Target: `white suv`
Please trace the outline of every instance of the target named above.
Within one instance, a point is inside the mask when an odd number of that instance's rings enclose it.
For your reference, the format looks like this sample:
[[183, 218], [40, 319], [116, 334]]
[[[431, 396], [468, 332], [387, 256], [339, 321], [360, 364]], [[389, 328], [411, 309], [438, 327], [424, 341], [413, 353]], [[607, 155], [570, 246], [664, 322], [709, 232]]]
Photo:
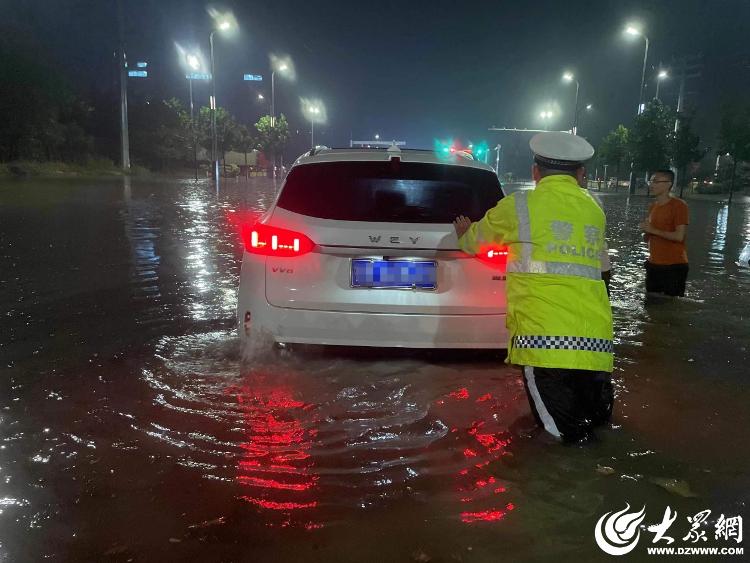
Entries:
[[503, 195], [497, 176], [490, 167], [460, 153], [443, 160], [430, 151], [400, 150], [395, 146], [388, 149], [315, 149], [298, 158], [288, 174], [275, 202], [255, 224], [243, 226], [244, 253], [240, 281], [237, 314], [241, 338], [264, 333], [277, 342], [357, 346], [423, 348], [506, 348], [506, 324], [505, 272], [507, 248], [487, 248], [476, 258], [459, 251], [452, 220], [460, 213], [478, 221]]

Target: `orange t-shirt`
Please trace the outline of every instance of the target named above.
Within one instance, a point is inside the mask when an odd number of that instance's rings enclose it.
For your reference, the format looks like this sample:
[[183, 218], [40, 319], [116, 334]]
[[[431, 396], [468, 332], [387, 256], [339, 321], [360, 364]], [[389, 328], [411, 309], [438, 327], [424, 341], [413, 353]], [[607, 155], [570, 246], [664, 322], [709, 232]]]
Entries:
[[[652, 203], [649, 209], [648, 221], [656, 229], [669, 232], [674, 232], [678, 226], [688, 224], [688, 206], [684, 200], [674, 197], [670, 197], [669, 201], [661, 205], [656, 202]], [[655, 235], [649, 235], [650, 263], [661, 265], [682, 264], [688, 262], [686, 251], [685, 241], [679, 242], [671, 241]]]

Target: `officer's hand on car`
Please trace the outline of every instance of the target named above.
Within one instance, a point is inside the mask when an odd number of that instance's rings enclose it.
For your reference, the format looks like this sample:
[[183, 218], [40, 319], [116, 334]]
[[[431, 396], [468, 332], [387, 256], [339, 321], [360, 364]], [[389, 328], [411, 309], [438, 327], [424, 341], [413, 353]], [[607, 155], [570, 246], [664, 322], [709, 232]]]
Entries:
[[459, 215], [454, 221], [453, 224], [457, 234], [458, 238], [462, 237], [470, 227], [472, 222], [469, 218], [463, 215]]

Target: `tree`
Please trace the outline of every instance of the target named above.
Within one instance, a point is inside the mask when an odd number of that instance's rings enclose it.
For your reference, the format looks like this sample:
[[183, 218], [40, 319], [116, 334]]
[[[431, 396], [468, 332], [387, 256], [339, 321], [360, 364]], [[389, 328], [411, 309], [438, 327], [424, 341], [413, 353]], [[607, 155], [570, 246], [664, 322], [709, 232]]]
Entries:
[[679, 194], [682, 198], [684, 188], [687, 182], [687, 176], [686, 172], [689, 164], [700, 161], [707, 151], [699, 149], [700, 137], [692, 131], [693, 112], [688, 114], [682, 114], [678, 116], [678, 128], [673, 137], [671, 149], [672, 161], [677, 171], [677, 180], [680, 190]]
[[247, 165], [247, 153], [258, 148], [258, 141], [256, 132], [244, 125], [239, 125], [236, 132], [234, 149], [240, 152], [244, 153], [245, 165]]
[[738, 163], [744, 161], [750, 161], [750, 106], [746, 103], [742, 105], [728, 105], [722, 108], [721, 126], [719, 136], [719, 145], [718, 149], [720, 154], [727, 153], [732, 156], [732, 166], [729, 196], [729, 204], [731, 204], [734, 189]]
[[84, 162], [91, 156], [93, 140], [88, 131], [91, 108], [75, 96], [57, 69], [47, 66], [21, 50], [0, 46], [0, 115], [4, 116], [0, 122], [0, 160], [32, 159], [37, 160], [60, 160]]
[[189, 119], [184, 108], [179, 100], [173, 99], [156, 102], [144, 102], [132, 105], [129, 117], [130, 126], [131, 152], [134, 161], [152, 168], [164, 169], [176, 164], [183, 164], [191, 159], [191, 138], [189, 126]]
[[620, 124], [617, 128], [611, 131], [601, 142], [598, 153], [603, 163], [616, 168], [616, 176], [619, 180], [622, 163], [629, 161], [629, 132], [627, 128]]
[[661, 168], [667, 168], [670, 162], [673, 139], [673, 129], [675, 118], [675, 112], [670, 108], [657, 100], [653, 100], [646, 105], [644, 110], [636, 119], [633, 127], [630, 131], [629, 140], [629, 145], [635, 169], [646, 172]]
[[[238, 125], [232, 115], [223, 107], [216, 108], [216, 124], [217, 150], [223, 162], [224, 160], [226, 151], [231, 149], [235, 145]], [[204, 106], [200, 108], [196, 122], [196, 126], [199, 142], [211, 155], [212, 147], [212, 141], [211, 108]]]
[[284, 150], [289, 138], [288, 124], [285, 116], [282, 113], [275, 121], [273, 125], [271, 116], [264, 116], [254, 125], [258, 133], [258, 145], [264, 153], [272, 155], [274, 166], [277, 161], [277, 156]]

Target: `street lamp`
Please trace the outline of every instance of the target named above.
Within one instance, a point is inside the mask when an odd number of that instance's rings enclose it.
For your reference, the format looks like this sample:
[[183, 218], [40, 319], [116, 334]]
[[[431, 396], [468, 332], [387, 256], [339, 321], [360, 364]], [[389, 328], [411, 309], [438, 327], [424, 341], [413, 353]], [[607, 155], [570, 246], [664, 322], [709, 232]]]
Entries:
[[[625, 34], [635, 37], [642, 36], [645, 41], [645, 46], [642, 70], [642, 75], [639, 94], [639, 102], [637, 111], [637, 115], [640, 115], [644, 110], [644, 101], [643, 103], [645, 80], [645, 72], [647, 64], [649, 45], [649, 39], [641, 30], [637, 25], [630, 24], [625, 27]], [[629, 194], [635, 194], [634, 162], [631, 160], [629, 186]]]
[[589, 103], [588, 102], [585, 106], [580, 109], [579, 108], [578, 117], [577, 115], [579, 124], [582, 121], [580, 113], [586, 113], [582, 111], [585, 109], [588, 113], [589, 112], [593, 109], [593, 104]]
[[644, 107], [643, 98], [645, 82], [645, 73], [647, 62], [649, 46], [649, 38], [635, 25], [628, 25], [625, 29], [625, 33], [634, 37], [640, 36], [644, 38], [645, 42], [645, 47], [641, 81], [639, 95], [639, 102], [637, 114], [640, 115], [643, 111]]
[[[190, 123], [191, 129], [191, 133], [193, 144], [194, 168], [195, 180], [198, 181], [197, 148], [197, 141], [195, 132], [194, 119], [193, 83], [192, 73], [188, 74], [189, 88]], [[201, 66], [200, 58], [196, 54], [188, 53], [185, 58], [188, 67], [194, 72], [200, 71]]]
[[376, 141], [379, 140], [380, 137], [379, 134], [376, 133], [374, 136], [374, 137]]
[[214, 174], [217, 194], [218, 194], [220, 185], [217, 130], [216, 120], [217, 104], [216, 96], [215, 75], [214, 38], [215, 31], [228, 32], [233, 26], [233, 17], [226, 15], [221, 16], [217, 14], [215, 18], [215, 28], [209, 33], [211, 76], [211, 87], [212, 93], [210, 101], [212, 138], [212, 158], [214, 166]]
[[314, 126], [315, 118], [322, 112], [318, 106], [308, 106], [307, 111], [310, 116], [311, 126], [311, 148], [313, 149], [315, 148], [314, 139]]
[[[547, 110], [543, 110], [539, 115], [542, 120], [545, 121], [552, 119], [554, 115], [552, 111]], [[544, 123], [544, 128], [547, 129], [547, 125], [548, 124]]]
[[655, 99], [659, 101], [659, 89], [661, 81], [669, 77], [668, 71], [664, 70], [660, 70], [657, 75]]
[[272, 62], [271, 89], [271, 123], [273, 127], [275, 124], [275, 74], [277, 71], [283, 74], [289, 70], [289, 64], [283, 60], [273, 59]]
[[572, 127], [572, 132], [574, 135], [577, 134], [578, 108], [578, 103], [580, 86], [579, 81], [575, 78], [573, 74], [569, 72], [565, 72], [563, 75], [563, 80], [567, 82], [575, 81], [576, 85], [576, 90], [574, 110], [574, 115]]

